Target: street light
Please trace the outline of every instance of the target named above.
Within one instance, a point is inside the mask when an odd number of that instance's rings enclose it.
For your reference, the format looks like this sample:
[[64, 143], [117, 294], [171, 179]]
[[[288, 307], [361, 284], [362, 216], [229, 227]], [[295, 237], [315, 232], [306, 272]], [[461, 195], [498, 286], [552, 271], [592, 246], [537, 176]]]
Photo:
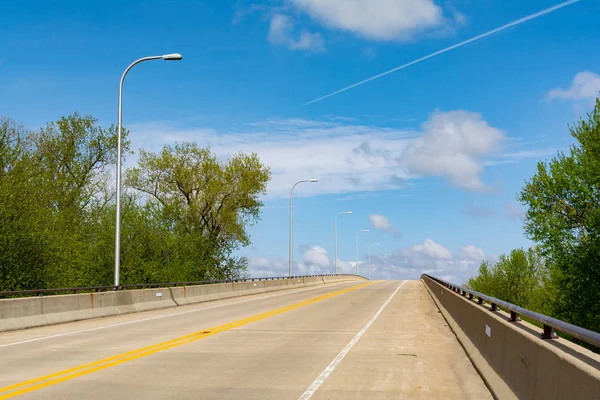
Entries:
[[313, 182], [318, 182], [318, 179], [309, 179], [301, 180], [295, 183], [292, 188], [290, 194], [290, 223], [289, 246], [289, 276], [292, 277], [293, 255], [293, 206], [292, 199], [293, 191], [296, 186], [301, 183], [308, 182], [315, 183]]
[[338, 257], [337, 236], [337, 219], [340, 215], [347, 214], [353, 214], [351, 213], [353, 212], [350, 211], [346, 212], [342, 212], [338, 214], [334, 220], [334, 232], [335, 252], [335, 273], [337, 276], [338, 270]]
[[120, 281], [119, 277], [120, 271], [120, 232], [121, 206], [121, 142], [122, 120], [122, 90], [125, 77], [131, 68], [137, 64], [146, 61], [159, 59], [168, 60], [181, 60], [182, 56], [176, 53], [159, 56], [153, 56], [141, 58], [130, 64], [124, 72], [121, 78], [119, 88], [118, 111], [118, 126], [117, 133], [118, 135], [117, 150], [116, 195], [116, 221], [115, 244], [115, 264], [114, 285], [119, 286]]
[[356, 275], [359, 275], [359, 237], [360, 233], [366, 232], [370, 232], [370, 230], [366, 229], [368, 230], [362, 230], [357, 233], [356, 238]]
[[181, 60], [182, 58], [182, 56], [181, 55], [177, 53], [172, 53], [174, 54], [168, 54], [158, 57], [161, 58], [164, 60]]
[[369, 269], [368, 274], [368, 278], [370, 281], [371, 265], [371, 246], [379, 246], [379, 243], [373, 243], [375, 244], [370, 244], [368, 248], [368, 265]]

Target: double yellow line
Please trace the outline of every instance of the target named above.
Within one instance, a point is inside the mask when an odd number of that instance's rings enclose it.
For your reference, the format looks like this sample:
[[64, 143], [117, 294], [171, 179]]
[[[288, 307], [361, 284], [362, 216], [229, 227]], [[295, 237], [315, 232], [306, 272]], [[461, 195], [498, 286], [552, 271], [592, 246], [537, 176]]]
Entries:
[[309, 305], [335, 296], [368, 286], [376, 282], [369, 282], [360, 285], [325, 294], [314, 298], [242, 319], [226, 324], [193, 333], [168, 341], [138, 349], [62, 371], [9, 386], [0, 389], [0, 400], [7, 399], [66, 381], [120, 364], [192, 342], [226, 331]]

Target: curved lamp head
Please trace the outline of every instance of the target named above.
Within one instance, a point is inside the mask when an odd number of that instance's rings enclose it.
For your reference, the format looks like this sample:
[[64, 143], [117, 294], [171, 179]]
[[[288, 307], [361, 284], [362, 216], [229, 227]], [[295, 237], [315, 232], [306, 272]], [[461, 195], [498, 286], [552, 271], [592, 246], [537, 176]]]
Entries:
[[182, 59], [182, 55], [177, 53], [172, 53], [174, 54], [167, 54], [162, 56], [162, 59], [165, 60], [180, 60]]
[[350, 214], [354, 213], [351, 211], [347, 211], [349, 212], [343, 212], [343, 214]]
[[310, 179], [309, 182], [318, 182], [318, 179], [314, 178], [312, 179]]
[[359, 231], [359, 233], [362, 232], [370, 232], [370, 230], [368, 229], [364, 230]]

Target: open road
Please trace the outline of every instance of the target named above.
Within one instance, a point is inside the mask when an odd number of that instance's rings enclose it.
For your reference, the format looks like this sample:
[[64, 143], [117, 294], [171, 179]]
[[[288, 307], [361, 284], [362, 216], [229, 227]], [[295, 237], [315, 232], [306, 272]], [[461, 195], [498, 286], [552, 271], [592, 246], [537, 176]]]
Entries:
[[0, 333], [0, 398], [47, 399], [430, 399], [492, 399], [491, 395], [438, 310], [421, 281], [387, 281], [383, 282], [352, 282], [261, 294], [168, 309], [89, 320], [12, 332]]

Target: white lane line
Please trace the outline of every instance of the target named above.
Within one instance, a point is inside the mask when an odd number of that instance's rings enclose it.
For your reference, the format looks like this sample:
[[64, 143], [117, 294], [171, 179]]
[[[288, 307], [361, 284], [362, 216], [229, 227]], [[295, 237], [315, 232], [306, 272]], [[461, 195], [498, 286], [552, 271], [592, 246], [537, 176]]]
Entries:
[[307, 400], [311, 398], [321, 385], [325, 381], [347, 354], [379, 316], [395, 295], [406, 282], [404, 280], [395, 291], [390, 296], [375, 314], [364, 326], [336, 357], [298, 399], [299, 400]]
[[61, 333], [53, 335], [40, 337], [21, 341], [4, 344], [0, 344], [0, 348], [8, 347], [23, 344], [44, 340], [60, 337], [95, 331], [110, 328], [123, 326], [131, 324], [149, 321], [175, 316], [202, 311], [235, 305], [260, 300], [285, 295], [322, 288], [318, 286], [303, 288], [298, 290], [286, 291], [282, 289], [286, 292], [271, 295], [219, 305], [174, 313], [141, 319], [114, 324], [107, 325], [81, 330]]

